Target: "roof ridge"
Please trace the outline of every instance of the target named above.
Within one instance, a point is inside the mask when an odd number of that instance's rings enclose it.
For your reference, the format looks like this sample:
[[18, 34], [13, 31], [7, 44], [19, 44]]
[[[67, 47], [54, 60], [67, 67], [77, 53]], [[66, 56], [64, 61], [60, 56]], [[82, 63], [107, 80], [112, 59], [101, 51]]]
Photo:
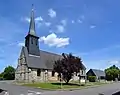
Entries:
[[58, 55], [61, 56], [61, 54], [56, 53], [48, 51], [46, 51], [41, 49], [39, 50], [50, 54]]

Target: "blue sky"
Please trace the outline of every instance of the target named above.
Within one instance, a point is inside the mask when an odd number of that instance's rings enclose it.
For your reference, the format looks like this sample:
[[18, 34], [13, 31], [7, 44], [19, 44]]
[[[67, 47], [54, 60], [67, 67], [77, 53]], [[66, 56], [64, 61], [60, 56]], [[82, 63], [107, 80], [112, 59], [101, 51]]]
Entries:
[[19, 57], [21, 46], [24, 45], [24, 37], [27, 35], [29, 26], [29, 20], [31, 9], [31, 5], [34, 4], [35, 13], [36, 29], [37, 34], [40, 38], [39, 43], [40, 41], [40, 49], [52, 52], [59, 53], [65, 52], [66, 53], [70, 53], [70, 52], [76, 55], [81, 57], [87, 69], [91, 68], [104, 69], [114, 64], [118, 66], [120, 66], [120, 9], [120, 1], [118, 0], [9, 0], [11, 1], [5, 0], [0, 0], [0, 71], [3, 71], [4, 67], [9, 65], [16, 66], [17, 62], [17, 58]]

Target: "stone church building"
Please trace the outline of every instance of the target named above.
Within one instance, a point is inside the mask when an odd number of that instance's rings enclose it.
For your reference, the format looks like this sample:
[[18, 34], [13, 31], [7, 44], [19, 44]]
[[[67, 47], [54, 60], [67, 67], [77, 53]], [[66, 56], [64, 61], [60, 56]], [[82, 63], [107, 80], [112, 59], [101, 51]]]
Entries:
[[[27, 36], [25, 38], [25, 46], [22, 47], [20, 55], [18, 59], [18, 62], [15, 74], [15, 80], [18, 81], [30, 82], [34, 81], [37, 82], [53, 80], [54, 82], [54, 80], [58, 80], [58, 75], [57, 73], [53, 71], [53, 65], [55, 61], [62, 58], [62, 56], [58, 54], [53, 53], [41, 50], [39, 50], [39, 44], [38, 40], [39, 38], [36, 34], [35, 28], [34, 11], [32, 8], [31, 15], [29, 29]], [[83, 66], [83, 70], [80, 70], [80, 74], [82, 78], [81, 77], [81, 81], [83, 78], [83, 82], [85, 80], [86, 70], [85, 66], [82, 64]], [[75, 80], [79, 80], [78, 75], [74, 74], [76, 75], [72, 78]]]

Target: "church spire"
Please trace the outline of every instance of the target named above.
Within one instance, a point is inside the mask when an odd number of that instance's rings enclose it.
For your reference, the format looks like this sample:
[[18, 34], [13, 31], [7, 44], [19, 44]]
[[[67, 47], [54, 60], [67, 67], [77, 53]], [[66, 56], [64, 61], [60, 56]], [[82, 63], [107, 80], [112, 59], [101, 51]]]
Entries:
[[36, 35], [35, 26], [34, 13], [33, 6], [32, 4], [32, 9], [31, 14], [30, 23], [28, 35], [25, 37], [25, 46], [27, 47], [28, 53], [33, 55], [40, 56], [39, 47], [39, 40], [38, 42], [39, 37]]
[[30, 21], [29, 31], [29, 35], [30, 34], [34, 36], [36, 36], [35, 27], [34, 12], [33, 3], [32, 6]]

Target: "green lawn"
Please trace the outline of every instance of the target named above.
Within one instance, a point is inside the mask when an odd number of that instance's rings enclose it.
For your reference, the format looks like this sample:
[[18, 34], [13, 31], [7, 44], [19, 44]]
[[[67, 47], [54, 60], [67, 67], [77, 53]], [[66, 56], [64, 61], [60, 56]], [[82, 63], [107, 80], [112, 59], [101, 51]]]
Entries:
[[[52, 90], [57, 89], [61, 89], [61, 83], [33, 83], [29, 84], [22, 84], [25, 86], [36, 87], [44, 89], [54, 89]], [[106, 83], [93, 82], [95, 83], [86, 83], [86, 85], [82, 85], [81, 87], [78, 83], [71, 83], [67, 84], [63, 83], [62, 85], [62, 89], [66, 89], [75, 88], [83, 88], [96, 85], [101, 85]]]
[[[61, 89], [61, 83], [32, 83], [30, 84], [22, 84], [25, 86], [37, 87], [45, 89]], [[73, 84], [71, 83], [67, 84], [63, 83], [62, 86], [62, 88], [76, 88], [81, 87], [77, 84]]]

